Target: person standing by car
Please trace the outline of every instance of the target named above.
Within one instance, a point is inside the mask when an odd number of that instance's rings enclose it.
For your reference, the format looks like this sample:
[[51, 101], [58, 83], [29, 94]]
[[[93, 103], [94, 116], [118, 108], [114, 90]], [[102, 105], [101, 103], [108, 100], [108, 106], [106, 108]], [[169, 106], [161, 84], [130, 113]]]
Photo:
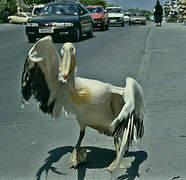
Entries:
[[156, 25], [157, 26], [161, 26], [162, 21], [163, 9], [161, 5], [160, 6], [160, 2], [161, 1], [157, 0], [157, 2], [155, 6], [154, 17]]

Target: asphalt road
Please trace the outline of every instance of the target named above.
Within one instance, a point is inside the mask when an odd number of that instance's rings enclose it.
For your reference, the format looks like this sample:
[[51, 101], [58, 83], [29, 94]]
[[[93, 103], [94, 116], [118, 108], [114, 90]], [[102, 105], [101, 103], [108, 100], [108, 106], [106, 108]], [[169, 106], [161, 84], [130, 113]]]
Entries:
[[[76, 43], [77, 55], [78, 76], [101, 80], [119, 86], [125, 86], [125, 77], [130, 76], [136, 78], [144, 88], [146, 106], [145, 127], [145, 134], [142, 141], [132, 147], [125, 162], [129, 165], [128, 169], [118, 171], [112, 174], [123, 180], [171, 180], [175, 179], [182, 180], [186, 180], [186, 100], [185, 96], [186, 82], [186, 60], [186, 52], [185, 48], [186, 36], [186, 27], [180, 24], [165, 24], [160, 28], [150, 24], [143, 26], [111, 27], [107, 32], [96, 31], [94, 37], [90, 39], [84, 38], [81, 42]], [[77, 169], [70, 168], [69, 159], [74, 145], [76, 144], [79, 133], [79, 128], [75, 117], [71, 114], [68, 119], [64, 114], [60, 119], [53, 119], [42, 113], [37, 108], [37, 104], [32, 102], [23, 109], [20, 108], [21, 104], [20, 82], [24, 61], [29, 50], [33, 44], [28, 43], [24, 31], [24, 26], [20, 25], [14, 25], [4, 24], [0, 26], [0, 123], [0, 180], [77, 180], [106, 180], [111, 179], [111, 174], [104, 170], [113, 160], [115, 155], [113, 142], [112, 138], [107, 137], [100, 134], [95, 130], [88, 128], [84, 139], [82, 145], [86, 147], [89, 151], [86, 164], [83, 164]], [[57, 43], [56, 46], [59, 51], [63, 43]]]

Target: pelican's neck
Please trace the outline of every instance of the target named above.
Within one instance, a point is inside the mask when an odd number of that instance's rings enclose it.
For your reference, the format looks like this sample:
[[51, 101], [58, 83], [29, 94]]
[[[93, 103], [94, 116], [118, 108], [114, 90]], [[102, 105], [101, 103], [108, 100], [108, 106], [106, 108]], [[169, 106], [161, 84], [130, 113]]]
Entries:
[[67, 85], [69, 90], [74, 92], [75, 90], [75, 71], [73, 70], [69, 75], [67, 79]]

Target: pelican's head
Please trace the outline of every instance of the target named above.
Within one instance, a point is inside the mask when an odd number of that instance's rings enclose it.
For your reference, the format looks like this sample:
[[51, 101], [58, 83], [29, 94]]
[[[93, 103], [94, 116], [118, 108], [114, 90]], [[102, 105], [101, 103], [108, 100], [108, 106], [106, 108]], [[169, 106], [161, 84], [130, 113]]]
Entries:
[[61, 50], [61, 54], [63, 58], [62, 59], [60, 70], [60, 72], [61, 78], [60, 78], [63, 82], [67, 82], [67, 79], [69, 75], [73, 72], [74, 72], [75, 64], [75, 47], [73, 43], [72, 43], [69, 42], [64, 44]]

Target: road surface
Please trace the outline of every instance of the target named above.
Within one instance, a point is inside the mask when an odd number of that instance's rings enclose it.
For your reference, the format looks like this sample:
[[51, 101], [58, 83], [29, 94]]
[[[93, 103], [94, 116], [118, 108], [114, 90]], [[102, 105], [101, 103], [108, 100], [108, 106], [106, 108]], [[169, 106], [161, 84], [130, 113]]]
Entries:
[[[145, 127], [145, 134], [143, 140], [132, 147], [126, 160], [125, 159], [128, 169], [120, 170], [112, 174], [104, 170], [113, 160], [115, 155], [114, 147], [112, 138], [100, 134], [95, 130], [88, 128], [84, 139], [82, 143], [88, 150], [87, 164], [83, 164], [77, 169], [70, 168], [69, 158], [79, 134], [79, 128], [75, 118], [72, 114], [67, 118], [64, 114], [58, 119], [53, 119], [39, 111], [36, 103], [32, 102], [23, 109], [20, 108], [21, 104], [21, 95], [20, 82], [24, 61], [29, 50], [34, 45], [27, 42], [23, 25], [14, 25], [4, 24], [0, 26], [0, 80], [1, 84], [0, 93], [0, 180], [71, 180], [104, 180], [113, 179], [117, 176], [121, 180], [127, 179], [128, 180], [170, 180], [175, 179], [182, 180], [186, 180], [186, 97], [185, 99], [186, 91], [186, 45], [186, 27], [181, 24], [163, 24], [163, 27], [154, 27], [151, 23], [144, 26], [138, 26], [112, 27], [107, 31], [96, 31], [93, 38], [89, 39], [84, 38], [81, 42], [76, 43], [77, 54], [76, 58], [78, 69], [77, 75], [83, 77], [101, 80], [119, 86], [125, 86], [125, 78], [129, 76], [137, 79], [142, 86], [144, 91], [146, 104]], [[63, 43], [56, 43], [56, 46], [59, 51]]]

